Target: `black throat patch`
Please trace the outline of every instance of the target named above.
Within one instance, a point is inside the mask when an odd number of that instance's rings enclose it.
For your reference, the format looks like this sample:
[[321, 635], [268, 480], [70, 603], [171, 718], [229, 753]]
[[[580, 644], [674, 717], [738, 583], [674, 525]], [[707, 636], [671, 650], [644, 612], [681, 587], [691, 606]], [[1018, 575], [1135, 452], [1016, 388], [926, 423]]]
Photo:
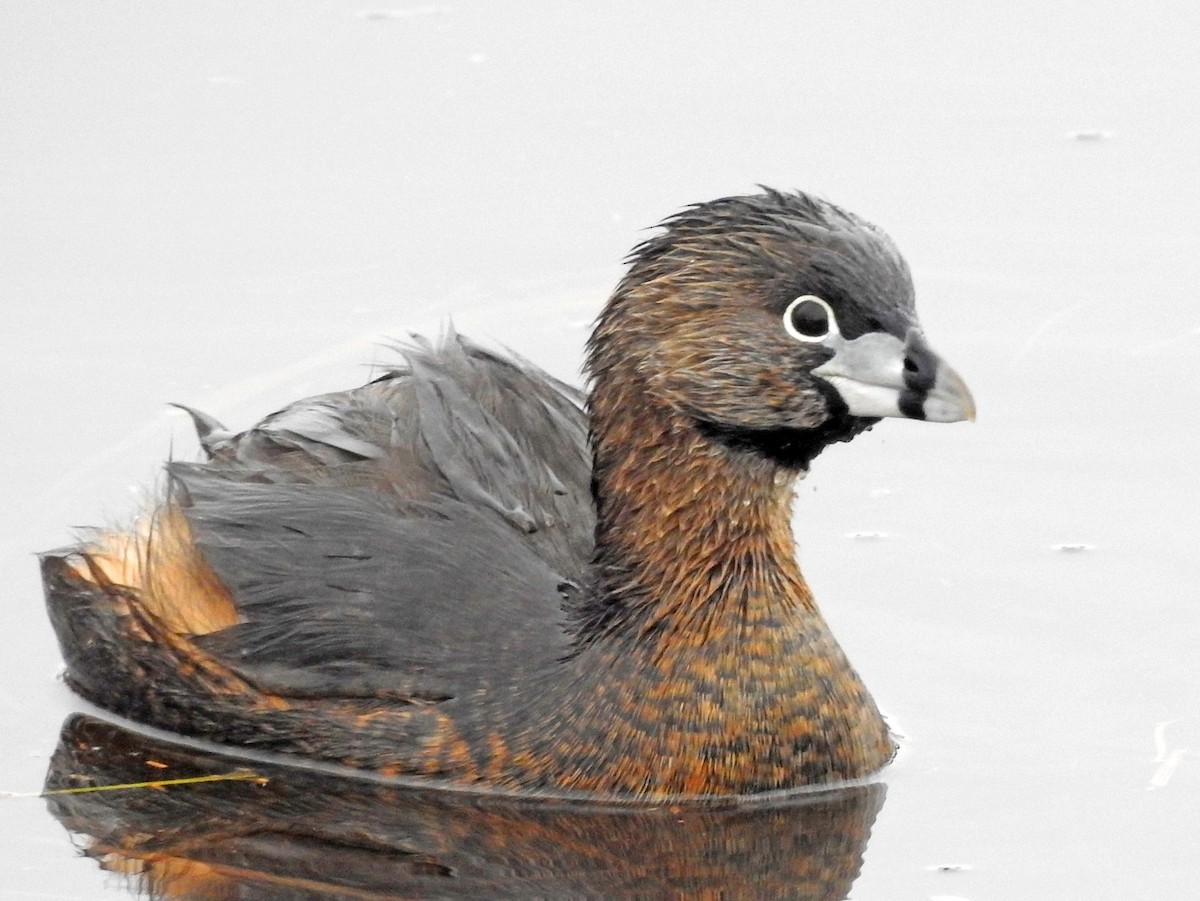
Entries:
[[869, 429], [880, 420], [873, 418], [847, 416], [834, 416], [823, 425], [813, 429], [779, 428], [756, 429], [700, 420], [694, 422], [703, 435], [737, 453], [754, 453], [781, 467], [796, 471], [807, 471], [813, 459], [829, 445], [847, 441]]

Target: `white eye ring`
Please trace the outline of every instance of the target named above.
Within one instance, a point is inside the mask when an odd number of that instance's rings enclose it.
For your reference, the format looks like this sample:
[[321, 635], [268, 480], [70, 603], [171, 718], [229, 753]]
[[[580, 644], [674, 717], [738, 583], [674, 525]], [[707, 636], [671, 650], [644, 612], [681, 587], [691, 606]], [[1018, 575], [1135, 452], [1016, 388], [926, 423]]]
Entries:
[[[820, 343], [839, 332], [834, 312], [828, 303], [819, 297], [809, 294], [796, 297], [787, 307], [783, 315], [783, 323], [786, 330], [791, 337], [804, 343]], [[796, 323], [794, 317], [797, 309], [804, 305], [818, 304], [823, 310], [826, 318], [826, 327], [824, 331], [818, 334], [809, 334], [799, 328]]]

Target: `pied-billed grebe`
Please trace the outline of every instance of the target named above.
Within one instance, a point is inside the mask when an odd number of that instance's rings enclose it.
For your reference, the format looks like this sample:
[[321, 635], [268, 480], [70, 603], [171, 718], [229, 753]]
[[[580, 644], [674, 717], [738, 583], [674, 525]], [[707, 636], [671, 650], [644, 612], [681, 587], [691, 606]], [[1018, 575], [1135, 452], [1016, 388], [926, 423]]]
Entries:
[[170, 730], [398, 775], [418, 774], [481, 787], [653, 798], [751, 793], [862, 777], [886, 765], [895, 748], [884, 720], [823, 621], [796, 563], [790, 517], [794, 481], [827, 444], [850, 439], [885, 415], [946, 422], [973, 418], [973, 400], [961, 379], [929, 349], [917, 323], [908, 268], [888, 236], [856, 216], [809, 195], [769, 192], [696, 205], [670, 218], [635, 251], [589, 342], [587, 364], [592, 388], [585, 415], [580, 395], [526, 363], [492, 354], [457, 336], [406, 350], [404, 366], [358, 389], [299, 401], [238, 435], [194, 413], [207, 463], [170, 463], [167, 499], [130, 534], [103, 533], [81, 547], [43, 557], [49, 609], [75, 690], [107, 709]]

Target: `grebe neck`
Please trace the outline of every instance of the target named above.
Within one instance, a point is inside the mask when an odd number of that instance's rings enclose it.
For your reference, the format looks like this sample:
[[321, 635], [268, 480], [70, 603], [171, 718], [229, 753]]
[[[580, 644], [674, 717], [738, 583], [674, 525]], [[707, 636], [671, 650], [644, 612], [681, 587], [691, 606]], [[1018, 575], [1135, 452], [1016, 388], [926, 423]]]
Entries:
[[818, 615], [796, 560], [790, 521], [794, 482], [799, 473], [751, 450], [735, 448], [691, 420], [625, 383], [618, 392], [597, 384], [592, 396], [593, 489], [597, 508], [596, 545], [587, 631], [686, 634], [697, 641], [713, 634], [745, 634], [751, 625]]

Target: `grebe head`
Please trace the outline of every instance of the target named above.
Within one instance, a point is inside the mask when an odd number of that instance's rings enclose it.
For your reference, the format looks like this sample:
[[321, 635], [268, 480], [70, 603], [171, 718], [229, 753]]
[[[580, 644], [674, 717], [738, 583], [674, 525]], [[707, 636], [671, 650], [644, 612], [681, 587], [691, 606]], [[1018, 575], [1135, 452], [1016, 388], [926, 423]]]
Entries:
[[593, 418], [615, 414], [612, 404], [634, 383], [641, 400], [682, 416], [727, 447], [755, 450], [790, 468], [801, 469], [828, 443], [849, 439], [885, 416], [948, 422], [974, 418], [974, 402], [963, 380], [931, 350], [919, 327], [909, 269], [890, 238], [877, 227], [827, 202], [806, 195], [769, 191], [760, 195], [726, 198], [691, 207], [663, 222], [662, 231], [634, 250], [628, 271], [601, 316], [590, 345], [589, 370], [594, 382]]

